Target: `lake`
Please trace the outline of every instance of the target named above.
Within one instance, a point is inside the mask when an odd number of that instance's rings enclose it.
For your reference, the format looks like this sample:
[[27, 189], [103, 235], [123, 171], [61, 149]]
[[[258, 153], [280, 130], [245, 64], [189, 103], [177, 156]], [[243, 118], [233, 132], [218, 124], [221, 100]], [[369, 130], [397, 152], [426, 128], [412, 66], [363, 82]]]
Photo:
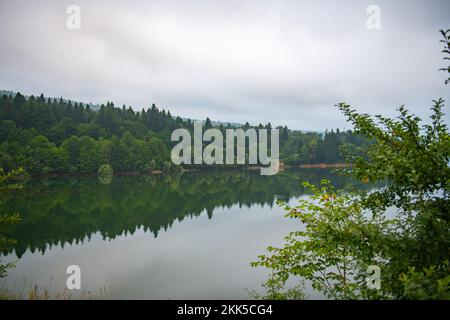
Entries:
[[[274, 203], [279, 198], [294, 204], [298, 198], [307, 196], [301, 182], [319, 183], [323, 179], [331, 179], [339, 188], [352, 183], [350, 179], [335, 175], [325, 169], [306, 169], [282, 172], [273, 176], [260, 176], [258, 171], [207, 171], [171, 176], [116, 177], [111, 181], [101, 181], [93, 177], [32, 180], [27, 183], [23, 190], [7, 196], [1, 205], [2, 212], [20, 213], [22, 220], [11, 236], [18, 241], [13, 251], [2, 253], [1, 262], [17, 261], [16, 268], [9, 271], [7, 278], [0, 281], [0, 288], [19, 291], [34, 284], [54, 294], [64, 292], [66, 285], [66, 267], [77, 264], [81, 269], [81, 294], [90, 293], [94, 298], [151, 299], [249, 299], [248, 288], [261, 292], [261, 283], [267, 278], [267, 270], [249, 267], [269, 245], [281, 245], [287, 233], [301, 228], [299, 221], [283, 217], [285, 212]], [[316, 293], [310, 292], [309, 298], [322, 298]], [[76, 290], [69, 293], [76, 296]]]

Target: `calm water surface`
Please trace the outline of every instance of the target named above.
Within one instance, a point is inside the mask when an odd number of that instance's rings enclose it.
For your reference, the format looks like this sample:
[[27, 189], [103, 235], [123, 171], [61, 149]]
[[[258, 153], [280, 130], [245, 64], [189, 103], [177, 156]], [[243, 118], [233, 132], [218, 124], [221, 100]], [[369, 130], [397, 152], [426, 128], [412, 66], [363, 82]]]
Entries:
[[[7, 278], [0, 281], [0, 287], [18, 291], [31, 284], [35, 284], [54, 293], [61, 293], [66, 285], [66, 267], [75, 264], [81, 267], [82, 291], [98, 296], [102, 288], [107, 290], [106, 298], [143, 299], [234, 299], [249, 298], [248, 289], [260, 291], [260, 285], [267, 277], [267, 270], [248, 266], [270, 245], [281, 245], [286, 234], [302, 227], [298, 221], [285, 218], [284, 213], [274, 202], [279, 198], [294, 203], [298, 198], [306, 196], [301, 181], [317, 183], [323, 178], [332, 179], [339, 187], [349, 183], [347, 179], [331, 174], [329, 170], [310, 169], [306, 170], [283, 172], [273, 176], [261, 176], [256, 172], [210, 172], [192, 173], [169, 177], [116, 177], [108, 184], [95, 178], [61, 179], [28, 182], [21, 192], [9, 195], [2, 203], [2, 212], [19, 212], [23, 219], [11, 236], [19, 242], [13, 250], [2, 254], [2, 262], [17, 261], [16, 268], [11, 270]], [[320, 298], [315, 292], [310, 292], [310, 298]]]

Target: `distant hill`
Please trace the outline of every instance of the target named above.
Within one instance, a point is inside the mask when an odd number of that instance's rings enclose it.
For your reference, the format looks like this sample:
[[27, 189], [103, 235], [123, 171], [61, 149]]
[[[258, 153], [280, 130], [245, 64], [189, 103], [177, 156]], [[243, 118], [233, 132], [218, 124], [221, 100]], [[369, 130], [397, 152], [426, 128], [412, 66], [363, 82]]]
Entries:
[[[73, 103], [78, 102], [76, 103], [80, 103], [84, 105], [89, 105], [89, 107], [93, 110], [98, 111], [100, 108], [100, 104], [87, 103], [73, 100], [61, 99], [65, 102], [69, 102], [70, 101]], [[10, 96], [14, 96], [18, 93], [16, 91], [8, 90], [0, 90], [0, 97], [4, 95]], [[46, 99], [50, 98], [52, 100], [57, 99], [55, 100], [59, 100], [62, 98], [54, 97], [49, 97], [45, 96]], [[23, 95], [27, 98], [28, 98], [32, 95], [28, 95], [21, 93]], [[36, 95], [34, 95], [32, 96], [38, 97], [40, 94]]]
[[9, 96], [14, 96], [16, 93], [14, 91], [8, 90], [0, 90], [0, 96], [6, 95]]
[[[231, 122], [215, 121], [211, 120], [211, 124], [214, 126], [218, 126], [222, 125], [226, 127], [226, 126], [237, 127], [235, 128], [241, 127], [244, 125], [240, 123]], [[206, 120], [202, 120], [187, 118], [182, 118], [182, 120], [186, 122], [189, 120], [192, 122], [193, 121], [200, 121], [204, 124]], [[174, 118], [176, 118], [175, 116]]]

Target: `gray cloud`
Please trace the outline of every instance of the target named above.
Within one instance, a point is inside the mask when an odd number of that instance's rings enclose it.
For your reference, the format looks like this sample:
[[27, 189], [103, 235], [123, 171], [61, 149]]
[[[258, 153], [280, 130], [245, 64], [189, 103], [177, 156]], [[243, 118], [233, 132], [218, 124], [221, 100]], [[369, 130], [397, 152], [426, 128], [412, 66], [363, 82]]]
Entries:
[[[286, 124], [291, 128], [320, 130], [332, 127], [349, 127], [333, 105], [344, 100], [367, 112], [393, 115], [397, 107], [404, 103], [420, 116], [427, 114], [431, 99], [441, 97], [448, 99], [448, 89], [443, 84], [446, 74], [436, 71], [443, 66], [438, 29], [449, 28], [447, 15], [450, 5], [448, 1], [378, 1], [374, 3], [365, 1], [211, 1], [82, 1], [0, 2], [0, 88], [18, 90], [28, 94], [42, 92], [50, 96], [61, 96], [82, 101], [101, 102], [112, 100], [118, 105], [125, 103], [138, 110], [154, 103], [180, 116], [239, 122]], [[81, 30], [70, 31], [66, 27], [66, 7], [73, 3], [81, 7]], [[371, 3], [381, 7], [381, 30], [368, 30], [366, 9]]]

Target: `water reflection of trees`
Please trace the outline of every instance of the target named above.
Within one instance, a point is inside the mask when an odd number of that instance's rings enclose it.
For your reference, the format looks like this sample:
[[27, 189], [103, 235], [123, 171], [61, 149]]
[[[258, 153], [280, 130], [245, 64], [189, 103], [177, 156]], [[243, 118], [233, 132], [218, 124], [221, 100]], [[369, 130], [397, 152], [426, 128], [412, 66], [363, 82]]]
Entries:
[[[273, 176], [260, 176], [259, 171], [217, 172], [213, 171], [161, 177], [150, 176], [140, 177], [115, 177], [111, 184], [106, 185], [93, 178], [59, 179], [29, 182], [24, 190], [5, 199], [3, 206], [8, 207], [8, 212], [21, 212], [22, 221], [11, 236], [19, 241], [15, 248], [16, 253], [20, 258], [26, 250], [43, 252], [50, 246], [78, 243], [98, 232], [105, 238], [110, 239], [122, 234], [132, 234], [141, 227], [157, 236], [159, 231], [169, 229], [175, 220], [181, 221], [187, 217], [195, 217], [206, 211], [208, 217], [212, 218], [214, 207], [229, 207], [236, 205], [249, 207], [255, 204], [272, 206], [277, 196], [289, 198], [306, 193], [300, 182], [305, 181], [316, 183], [323, 179], [332, 177], [329, 170], [312, 170], [283, 172]], [[352, 183], [348, 178], [333, 175], [333, 181], [339, 186]]]

